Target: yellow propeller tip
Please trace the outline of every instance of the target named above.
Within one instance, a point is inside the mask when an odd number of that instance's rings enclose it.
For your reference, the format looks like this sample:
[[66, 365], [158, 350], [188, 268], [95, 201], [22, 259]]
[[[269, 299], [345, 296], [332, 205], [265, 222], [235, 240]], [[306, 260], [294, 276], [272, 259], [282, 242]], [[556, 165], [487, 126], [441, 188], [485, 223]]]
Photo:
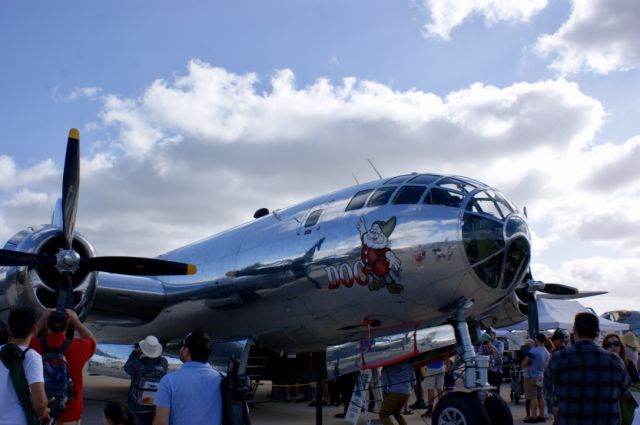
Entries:
[[197, 272], [197, 268], [196, 266], [192, 264], [188, 264], [187, 267], [187, 273], [188, 275], [192, 275], [196, 273]]
[[78, 140], [80, 139], [80, 135], [79, 130], [75, 128], [71, 128], [69, 131], [69, 138], [73, 139]]

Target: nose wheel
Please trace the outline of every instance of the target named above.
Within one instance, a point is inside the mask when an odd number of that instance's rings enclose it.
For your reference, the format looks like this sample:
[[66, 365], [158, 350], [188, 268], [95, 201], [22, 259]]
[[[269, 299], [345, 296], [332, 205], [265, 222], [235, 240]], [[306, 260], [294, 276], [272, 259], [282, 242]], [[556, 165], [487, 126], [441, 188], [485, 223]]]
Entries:
[[474, 393], [453, 392], [445, 395], [437, 404], [433, 413], [432, 420], [432, 425], [492, 425], [487, 412]]

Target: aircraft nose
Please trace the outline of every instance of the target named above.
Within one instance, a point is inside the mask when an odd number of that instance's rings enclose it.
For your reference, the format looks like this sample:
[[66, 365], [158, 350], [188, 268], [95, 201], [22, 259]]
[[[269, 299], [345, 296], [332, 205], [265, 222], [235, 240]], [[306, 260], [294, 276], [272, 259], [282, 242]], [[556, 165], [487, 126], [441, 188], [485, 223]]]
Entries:
[[466, 255], [469, 262], [475, 273], [483, 283], [492, 288], [506, 289], [522, 280], [529, 264], [530, 256], [530, 236], [528, 227], [524, 218], [513, 204], [508, 201], [504, 196], [494, 191], [484, 190], [474, 193], [466, 203], [462, 226], [463, 242]]

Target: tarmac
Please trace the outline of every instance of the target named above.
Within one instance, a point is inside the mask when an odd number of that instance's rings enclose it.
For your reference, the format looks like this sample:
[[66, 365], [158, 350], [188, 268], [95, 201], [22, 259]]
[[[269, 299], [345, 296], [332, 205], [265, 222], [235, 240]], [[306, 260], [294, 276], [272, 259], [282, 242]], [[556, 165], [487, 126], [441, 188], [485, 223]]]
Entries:
[[[315, 407], [310, 407], [308, 402], [274, 402], [268, 396], [271, 391], [271, 383], [267, 381], [258, 387], [251, 410], [251, 418], [252, 424], [261, 425], [272, 425], [315, 424]], [[82, 419], [82, 425], [102, 425], [102, 410], [106, 402], [110, 400], [118, 400], [126, 402], [127, 392], [129, 384], [128, 380], [99, 376], [93, 376], [85, 375], [84, 390], [84, 413]], [[323, 414], [322, 423], [328, 425], [346, 425], [350, 423], [343, 419], [338, 419], [333, 416], [344, 411], [342, 406], [323, 406]], [[525, 424], [521, 421], [525, 416], [524, 400], [518, 406], [508, 402], [516, 425]], [[410, 425], [418, 425], [431, 424], [430, 418], [426, 421], [421, 418], [422, 410], [417, 410], [404, 417]], [[501, 394], [505, 400], [509, 400], [509, 383], [502, 383]], [[371, 413], [371, 424], [382, 424], [375, 413]], [[367, 424], [364, 412], [360, 416], [358, 424]]]

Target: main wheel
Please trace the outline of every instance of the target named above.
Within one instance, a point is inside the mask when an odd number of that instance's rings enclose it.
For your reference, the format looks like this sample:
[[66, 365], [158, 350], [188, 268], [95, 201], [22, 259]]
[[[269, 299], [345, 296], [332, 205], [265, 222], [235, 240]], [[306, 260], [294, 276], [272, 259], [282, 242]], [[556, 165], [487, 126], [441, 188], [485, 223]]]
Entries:
[[475, 395], [470, 393], [457, 392], [453, 392], [445, 395], [437, 404], [433, 413], [432, 420], [432, 425], [492, 425], [487, 413], [482, 405]]
[[499, 396], [490, 392], [484, 403], [484, 408], [486, 411], [492, 425], [513, 425], [513, 418], [509, 407], [505, 401]]

